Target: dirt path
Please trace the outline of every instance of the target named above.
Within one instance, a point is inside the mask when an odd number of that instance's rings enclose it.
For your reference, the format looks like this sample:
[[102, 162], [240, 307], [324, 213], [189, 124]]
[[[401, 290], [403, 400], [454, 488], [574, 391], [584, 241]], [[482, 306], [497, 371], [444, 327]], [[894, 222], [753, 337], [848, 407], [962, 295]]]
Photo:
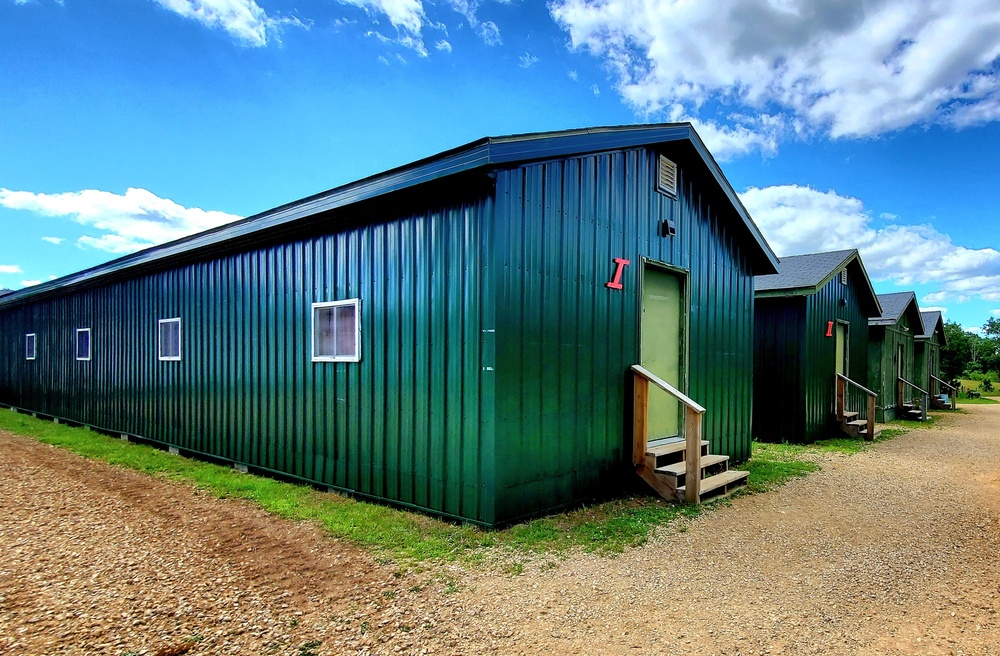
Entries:
[[[494, 653], [499, 654], [1000, 654], [1000, 565], [1000, 406], [968, 406], [969, 414], [944, 418], [936, 428], [916, 431], [861, 454], [828, 458], [821, 471], [769, 494], [746, 497], [692, 522], [685, 532], [660, 538], [614, 559], [577, 555], [552, 566], [529, 566], [521, 577], [440, 568], [402, 575], [360, 551], [325, 538], [309, 527], [276, 519], [243, 503], [208, 498], [188, 488], [89, 461], [0, 432], [0, 654], [175, 654], [184, 646], [190, 654]], [[456, 579], [459, 591], [448, 595], [448, 577]]]

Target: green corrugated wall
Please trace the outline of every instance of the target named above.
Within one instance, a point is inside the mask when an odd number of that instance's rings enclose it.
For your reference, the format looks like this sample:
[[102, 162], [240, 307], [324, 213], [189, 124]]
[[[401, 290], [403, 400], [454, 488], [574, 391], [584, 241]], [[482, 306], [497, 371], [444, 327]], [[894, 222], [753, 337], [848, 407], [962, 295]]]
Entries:
[[[366, 207], [370, 214], [325, 216], [313, 228], [327, 233], [292, 238], [65, 295], [0, 312], [0, 338], [5, 366], [0, 369], [0, 399], [3, 403], [356, 492], [486, 523], [493, 523], [493, 458], [490, 378], [482, 370], [484, 358], [492, 362], [492, 344], [484, 340], [483, 326], [492, 326], [493, 294], [482, 273], [491, 252], [489, 221], [493, 201], [487, 197], [446, 207], [404, 213], [392, 203]], [[361, 297], [361, 363], [311, 363], [311, 302]], [[178, 363], [157, 360], [157, 319], [182, 317], [183, 359]], [[92, 328], [92, 361], [76, 361], [73, 348], [76, 327]], [[38, 359], [24, 360], [24, 333], [38, 333]]]
[[[629, 366], [638, 362], [639, 279], [644, 256], [688, 271], [689, 330], [688, 392], [707, 409], [703, 433], [714, 451], [740, 459], [749, 457], [753, 350], [753, 290], [749, 267], [732, 228], [732, 210], [706, 194], [704, 173], [679, 150], [664, 153], [679, 164], [682, 192], [677, 202], [655, 191], [656, 153], [646, 150], [629, 150], [524, 166], [498, 173], [496, 211], [497, 262], [493, 274], [498, 275], [496, 443], [498, 516], [510, 519], [530, 512], [542, 498], [550, 508], [611, 489], [621, 475], [632, 475], [624, 445], [629, 438], [627, 398]], [[614, 257], [628, 259], [620, 292], [605, 287], [615, 272]], [[660, 237], [659, 222], [666, 217], [676, 218], [676, 236]]]
[[[914, 349], [914, 338], [911, 323], [905, 312], [900, 320], [893, 326], [873, 326], [869, 328], [869, 388], [879, 393], [877, 417], [877, 421], [888, 421], [899, 418], [896, 397], [897, 350], [899, 345], [903, 345], [903, 370], [905, 379], [915, 382]], [[908, 387], [904, 392], [904, 400], [909, 400], [920, 394]]]
[[805, 414], [805, 396], [803, 384], [806, 319], [806, 296], [760, 298], [755, 300], [753, 436], [767, 442], [798, 442], [807, 440], [804, 430]]
[[[803, 434], [808, 439], [814, 439], [830, 429], [835, 410], [836, 337], [825, 337], [828, 321], [843, 322], [848, 325], [849, 370], [846, 376], [865, 387], [868, 380], [868, 319], [865, 300], [861, 295], [867, 291], [868, 283], [864, 280], [860, 266], [855, 261], [848, 264], [848, 285], [843, 285], [838, 274], [807, 301], [803, 383], [804, 405], [804, 421]], [[857, 394], [852, 388], [848, 394]]]

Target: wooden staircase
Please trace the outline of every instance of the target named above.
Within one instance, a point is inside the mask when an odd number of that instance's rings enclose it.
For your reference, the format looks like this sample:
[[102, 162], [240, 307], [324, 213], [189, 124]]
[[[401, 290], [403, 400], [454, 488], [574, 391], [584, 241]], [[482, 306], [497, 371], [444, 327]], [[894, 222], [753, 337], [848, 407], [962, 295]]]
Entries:
[[[637, 467], [637, 472], [663, 498], [669, 500], [684, 500], [686, 496], [686, 478], [687, 474], [686, 445], [684, 439], [679, 438], [648, 445], [645, 452], [645, 462]], [[701, 440], [700, 445], [700, 473], [698, 502], [727, 495], [745, 485], [749, 474], [747, 471], [732, 470], [728, 468], [729, 455], [708, 454], [709, 441]]]
[[881, 429], [875, 428], [873, 434], [869, 437], [868, 430], [868, 421], [864, 419], [858, 419], [860, 413], [851, 411], [845, 411], [840, 421], [840, 427], [843, 432], [852, 437], [860, 437], [867, 441], [875, 440], [881, 433]]
[[902, 418], [912, 421], [923, 421], [924, 413], [919, 406], [909, 402], [904, 402], [901, 407], [902, 409]]

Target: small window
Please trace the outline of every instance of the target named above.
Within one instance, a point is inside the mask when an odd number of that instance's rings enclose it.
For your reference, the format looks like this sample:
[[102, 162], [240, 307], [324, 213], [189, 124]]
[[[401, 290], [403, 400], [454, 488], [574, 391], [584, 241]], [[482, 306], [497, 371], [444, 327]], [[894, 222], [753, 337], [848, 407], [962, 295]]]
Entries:
[[841, 270], [840, 275], [840, 280], [841, 284], [846, 285], [848, 281], [848, 278], [847, 269], [845, 268]]
[[657, 176], [657, 191], [673, 198], [677, 198], [677, 166], [674, 162], [661, 155], [658, 157]]
[[32, 333], [33, 334], [26, 334], [25, 339], [25, 360], [35, 360], [37, 355], [37, 341], [36, 334]]
[[172, 318], [170, 319], [161, 319], [158, 323], [158, 348], [159, 360], [164, 361], [177, 361], [181, 360], [181, 318]]
[[360, 299], [349, 299], [341, 301], [317, 303], [312, 304], [313, 318], [313, 348], [312, 361], [317, 362], [360, 362]]
[[76, 359], [82, 361], [87, 361], [91, 360], [91, 330], [88, 328], [76, 329]]

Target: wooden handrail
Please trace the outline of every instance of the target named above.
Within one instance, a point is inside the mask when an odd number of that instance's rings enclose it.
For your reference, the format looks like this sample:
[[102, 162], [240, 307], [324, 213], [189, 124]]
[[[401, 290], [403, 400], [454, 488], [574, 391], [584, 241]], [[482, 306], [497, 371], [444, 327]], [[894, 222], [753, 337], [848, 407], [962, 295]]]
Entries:
[[897, 406], [902, 407], [904, 401], [903, 398], [904, 385], [907, 385], [921, 393], [921, 420], [925, 422], [927, 418], [928, 392], [911, 382], [906, 380], [900, 376], [897, 376]]
[[700, 414], [707, 410], [671, 385], [640, 365], [633, 365], [631, 369], [645, 378], [667, 393], [673, 396], [687, 407]]
[[947, 382], [931, 374], [930, 378], [936, 381], [942, 385], [953, 391], [958, 389]]
[[685, 406], [685, 501], [698, 504], [700, 500], [702, 416], [707, 410], [685, 394], [640, 365], [632, 365], [631, 370], [635, 373], [633, 427], [633, 462], [638, 467], [645, 467], [645, 454], [647, 449], [648, 387], [650, 382], [669, 394]]
[[842, 379], [846, 382], [856, 387], [871, 396], [876, 396], [877, 398], [877, 393], [863, 386], [847, 377], [839, 373], [835, 375], [840, 379]]
[[846, 397], [846, 385], [850, 384], [865, 392], [868, 396], [867, 411], [866, 440], [874, 440], [875, 417], [877, 393], [861, 385], [842, 374], [836, 373], [836, 389], [837, 421], [843, 421], [844, 417]]
[[937, 381], [941, 385], [947, 388], [951, 391], [950, 398], [951, 396], [951, 409], [953, 410], [957, 408], [957, 394], [958, 390], [956, 387], [932, 374], [931, 373], [930, 377], [932, 381]]
[[902, 377], [898, 377], [898, 381], [899, 381], [907, 385], [920, 392], [922, 394], [927, 396], [928, 392], [911, 382], [906, 380]]

